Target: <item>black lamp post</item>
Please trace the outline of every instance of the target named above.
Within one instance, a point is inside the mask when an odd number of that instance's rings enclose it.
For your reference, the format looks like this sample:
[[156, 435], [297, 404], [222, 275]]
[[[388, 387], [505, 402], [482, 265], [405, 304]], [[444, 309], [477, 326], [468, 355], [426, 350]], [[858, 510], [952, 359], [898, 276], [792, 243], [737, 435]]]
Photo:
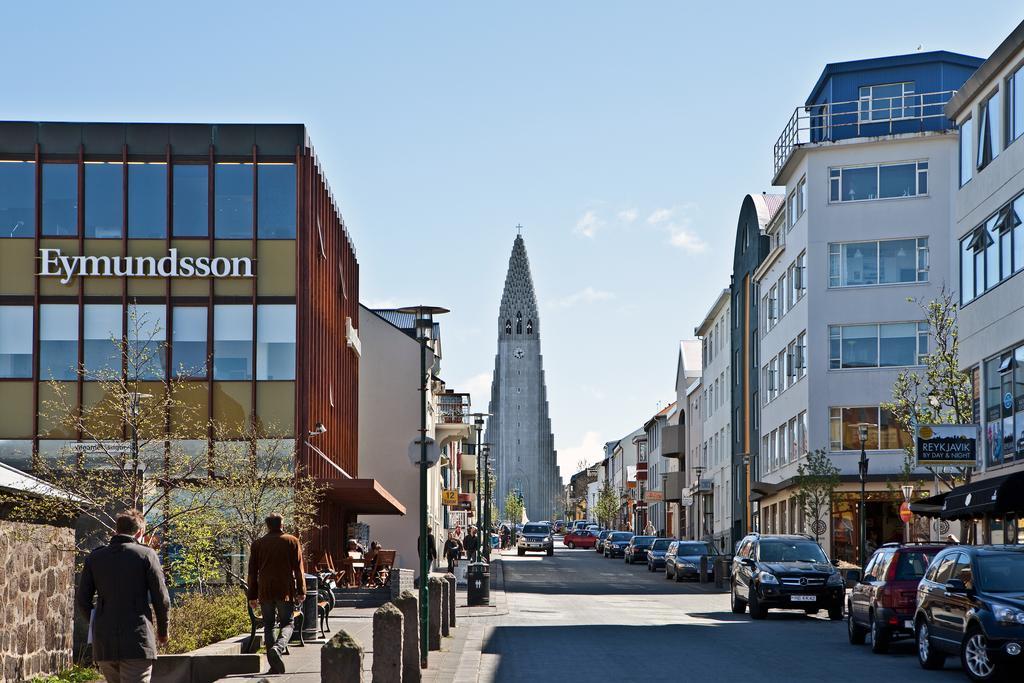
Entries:
[[859, 506], [859, 559], [862, 572], [866, 562], [866, 516], [865, 489], [869, 460], [866, 456], [865, 446], [868, 436], [868, 429], [869, 425], [865, 423], [861, 423], [858, 427], [861, 450], [861, 454], [859, 462], [860, 499]]
[[485, 561], [489, 562], [491, 549], [491, 524], [490, 513], [491, 509], [490, 470], [489, 460], [490, 448], [490, 444], [483, 444], [481, 448], [484, 460], [484, 467], [483, 472], [485, 489], [484, 490], [483, 514], [484, 524], [484, 531], [486, 542], [484, 549]]
[[486, 413], [473, 413], [474, 423], [476, 430], [476, 471], [477, 475], [476, 488], [477, 499], [475, 524], [478, 530], [478, 534], [480, 546], [478, 547], [476, 559], [479, 562], [484, 551], [482, 546], [484, 538], [482, 498], [481, 460], [482, 452], [482, 434], [484, 422], [484, 417], [489, 415]]
[[701, 477], [705, 468], [699, 465], [694, 467], [694, 469], [696, 479], [694, 493], [694, 540], [701, 540], [704, 536], [704, 513], [701, 489], [700, 486]]

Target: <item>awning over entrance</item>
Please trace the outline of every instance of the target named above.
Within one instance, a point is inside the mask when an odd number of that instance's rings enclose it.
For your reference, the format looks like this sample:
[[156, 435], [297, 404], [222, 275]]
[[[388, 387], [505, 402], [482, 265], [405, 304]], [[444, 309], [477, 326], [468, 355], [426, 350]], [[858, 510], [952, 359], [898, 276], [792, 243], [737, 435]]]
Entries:
[[406, 508], [375, 479], [363, 478], [353, 478], [351, 479], [322, 479], [317, 482], [325, 487], [325, 500], [337, 504], [353, 514], [382, 515], [406, 515]]
[[972, 482], [955, 488], [950, 491], [911, 503], [911, 510], [919, 514], [957, 520], [981, 518], [986, 515], [1003, 515], [1024, 512], [1024, 471]]

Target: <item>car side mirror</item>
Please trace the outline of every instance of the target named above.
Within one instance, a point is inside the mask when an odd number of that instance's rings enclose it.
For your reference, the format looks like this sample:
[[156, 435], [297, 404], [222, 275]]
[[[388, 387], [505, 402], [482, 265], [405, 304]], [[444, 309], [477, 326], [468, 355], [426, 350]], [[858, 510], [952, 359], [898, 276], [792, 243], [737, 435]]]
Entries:
[[954, 594], [966, 594], [968, 591], [967, 587], [961, 579], [951, 579], [946, 582], [944, 587], [947, 593]]
[[861, 578], [861, 583], [867, 584], [871, 584], [876, 582], [876, 578], [872, 575], [868, 574]]
[[740, 563], [744, 566], [750, 568], [754, 568], [757, 564], [750, 558], [745, 557], [740, 559]]
[[837, 558], [832, 558], [830, 561], [832, 565], [833, 566], [838, 567], [840, 562], [841, 561]]

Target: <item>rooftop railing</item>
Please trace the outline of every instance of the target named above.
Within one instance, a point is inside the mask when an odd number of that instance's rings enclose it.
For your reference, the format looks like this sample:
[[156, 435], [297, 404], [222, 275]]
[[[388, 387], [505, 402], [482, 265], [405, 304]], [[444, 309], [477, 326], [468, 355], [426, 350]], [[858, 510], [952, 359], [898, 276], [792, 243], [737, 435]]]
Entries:
[[777, 175], [788, 161], [796, 147], [803, 144], [934, 130], [943, 130], [953, 126], [944, 113], [945, 104], [956, 94], [955, 90], [925, 93], [903, 93], [898, 95], [881, 97], [869, 94], [856, 100], [808, 105], [797, 107], [774, 145], [774, 171]]

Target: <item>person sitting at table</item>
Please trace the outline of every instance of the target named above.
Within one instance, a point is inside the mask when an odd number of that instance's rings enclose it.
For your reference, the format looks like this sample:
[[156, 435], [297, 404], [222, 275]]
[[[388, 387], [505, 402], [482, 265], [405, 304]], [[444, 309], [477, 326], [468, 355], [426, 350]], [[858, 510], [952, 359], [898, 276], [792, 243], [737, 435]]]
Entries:
[[367, 586], [371, 585], [376, 572], [376, 567], [380, 548], [380, 544], [376, 541], [371, 541], [370, 548], [363, 556], [364, 566], [362, 576], [362, 583]]

